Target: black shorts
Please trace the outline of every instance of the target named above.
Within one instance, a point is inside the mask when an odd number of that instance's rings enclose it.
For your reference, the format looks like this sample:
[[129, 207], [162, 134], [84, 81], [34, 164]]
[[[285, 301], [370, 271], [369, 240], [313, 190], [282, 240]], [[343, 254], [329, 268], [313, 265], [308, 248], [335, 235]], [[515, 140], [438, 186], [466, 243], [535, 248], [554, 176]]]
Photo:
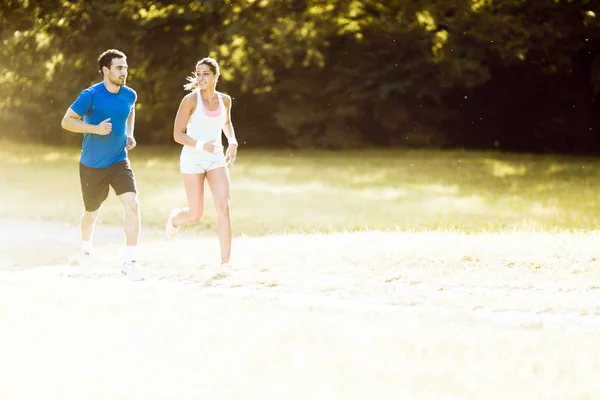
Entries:
[[85, 210], [91, 212], [97, 210], [108, 196], [110, 185], [117, 196], [129, 192], [137, 193], [137, 189], [134, 174], [130, 167], [129, 161], [125, 160], [114, 164], [106, 168], [93, 168], [86, 166], [81, 163], [79, 165], [81, 188]]

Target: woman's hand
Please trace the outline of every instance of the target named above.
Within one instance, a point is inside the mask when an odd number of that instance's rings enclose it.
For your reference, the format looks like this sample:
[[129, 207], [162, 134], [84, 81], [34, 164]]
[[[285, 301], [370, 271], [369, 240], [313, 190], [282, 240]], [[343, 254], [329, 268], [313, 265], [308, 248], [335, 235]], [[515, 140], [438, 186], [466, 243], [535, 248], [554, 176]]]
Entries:
[[228, 165], [233, 165], [236, 159], [237, 153], [237, 144], [231, 143], [230, 145], [229, 143], [226, 153], [226, 158]]
[[196, 148], [210, 153], [217, 154], [223, 151], [223, 147], [221, 144], [217, 143], [216, 144], [216, 140], [213, 140], [209, 142], [205, 142], [197, 141], [196, 146]]

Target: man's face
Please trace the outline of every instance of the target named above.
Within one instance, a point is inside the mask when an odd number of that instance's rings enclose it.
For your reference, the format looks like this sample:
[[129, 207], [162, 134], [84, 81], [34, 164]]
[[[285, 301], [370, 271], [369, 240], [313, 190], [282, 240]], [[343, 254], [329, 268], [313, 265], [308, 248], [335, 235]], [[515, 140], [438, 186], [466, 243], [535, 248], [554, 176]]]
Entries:
[[128, 66], [125, 58], [113, 58], [111, 64], [110, 68], [108, 71], [108, 78], [110, 82], [118, 86], [121, 86], [125, 84], [128, 73]]

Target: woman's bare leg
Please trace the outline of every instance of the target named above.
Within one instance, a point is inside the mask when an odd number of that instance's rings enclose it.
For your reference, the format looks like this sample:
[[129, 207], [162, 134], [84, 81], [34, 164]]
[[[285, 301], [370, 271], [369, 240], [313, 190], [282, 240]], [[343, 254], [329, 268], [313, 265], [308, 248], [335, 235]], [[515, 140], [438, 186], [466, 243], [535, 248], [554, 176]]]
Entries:
[[174, 226], [177, 226], [196, 222], [200, 220], [203, 214], [204, 206], [204, 189], [205, 173], [199, 174], [182, 174], [185, 189], [189, 207], [181, 210], [179, 212], [172, 220]]
[[221, 264], [229, 263], [231, 254], [232, 234], [232, 227], [230, 213], [230, 179], [227, 167], [222, 167], [206, 172], [206, 177], [213, 196], [217, 213], [217, 231], [220, 244], [221, 254]]

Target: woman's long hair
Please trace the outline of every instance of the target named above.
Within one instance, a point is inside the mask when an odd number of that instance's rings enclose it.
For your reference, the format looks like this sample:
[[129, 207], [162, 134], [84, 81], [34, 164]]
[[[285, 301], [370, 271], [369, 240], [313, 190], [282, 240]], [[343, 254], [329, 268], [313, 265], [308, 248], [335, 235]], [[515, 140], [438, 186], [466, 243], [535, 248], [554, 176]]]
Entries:
[[[214, 75], [218, 75], [220, 72], [219, 66], [216, 60], [210, 57], [205, 57], [196, 63], [196, 67], [199, 65], [207, 65], [211, 71]], [[198, 76], [196, 72], [197, 71], [193, 71], [191, 76], [186, 77], [188, 83], [184, 85], [184, 89], [190, 91], [194, 91], [199, 85], [198, 80]]]

